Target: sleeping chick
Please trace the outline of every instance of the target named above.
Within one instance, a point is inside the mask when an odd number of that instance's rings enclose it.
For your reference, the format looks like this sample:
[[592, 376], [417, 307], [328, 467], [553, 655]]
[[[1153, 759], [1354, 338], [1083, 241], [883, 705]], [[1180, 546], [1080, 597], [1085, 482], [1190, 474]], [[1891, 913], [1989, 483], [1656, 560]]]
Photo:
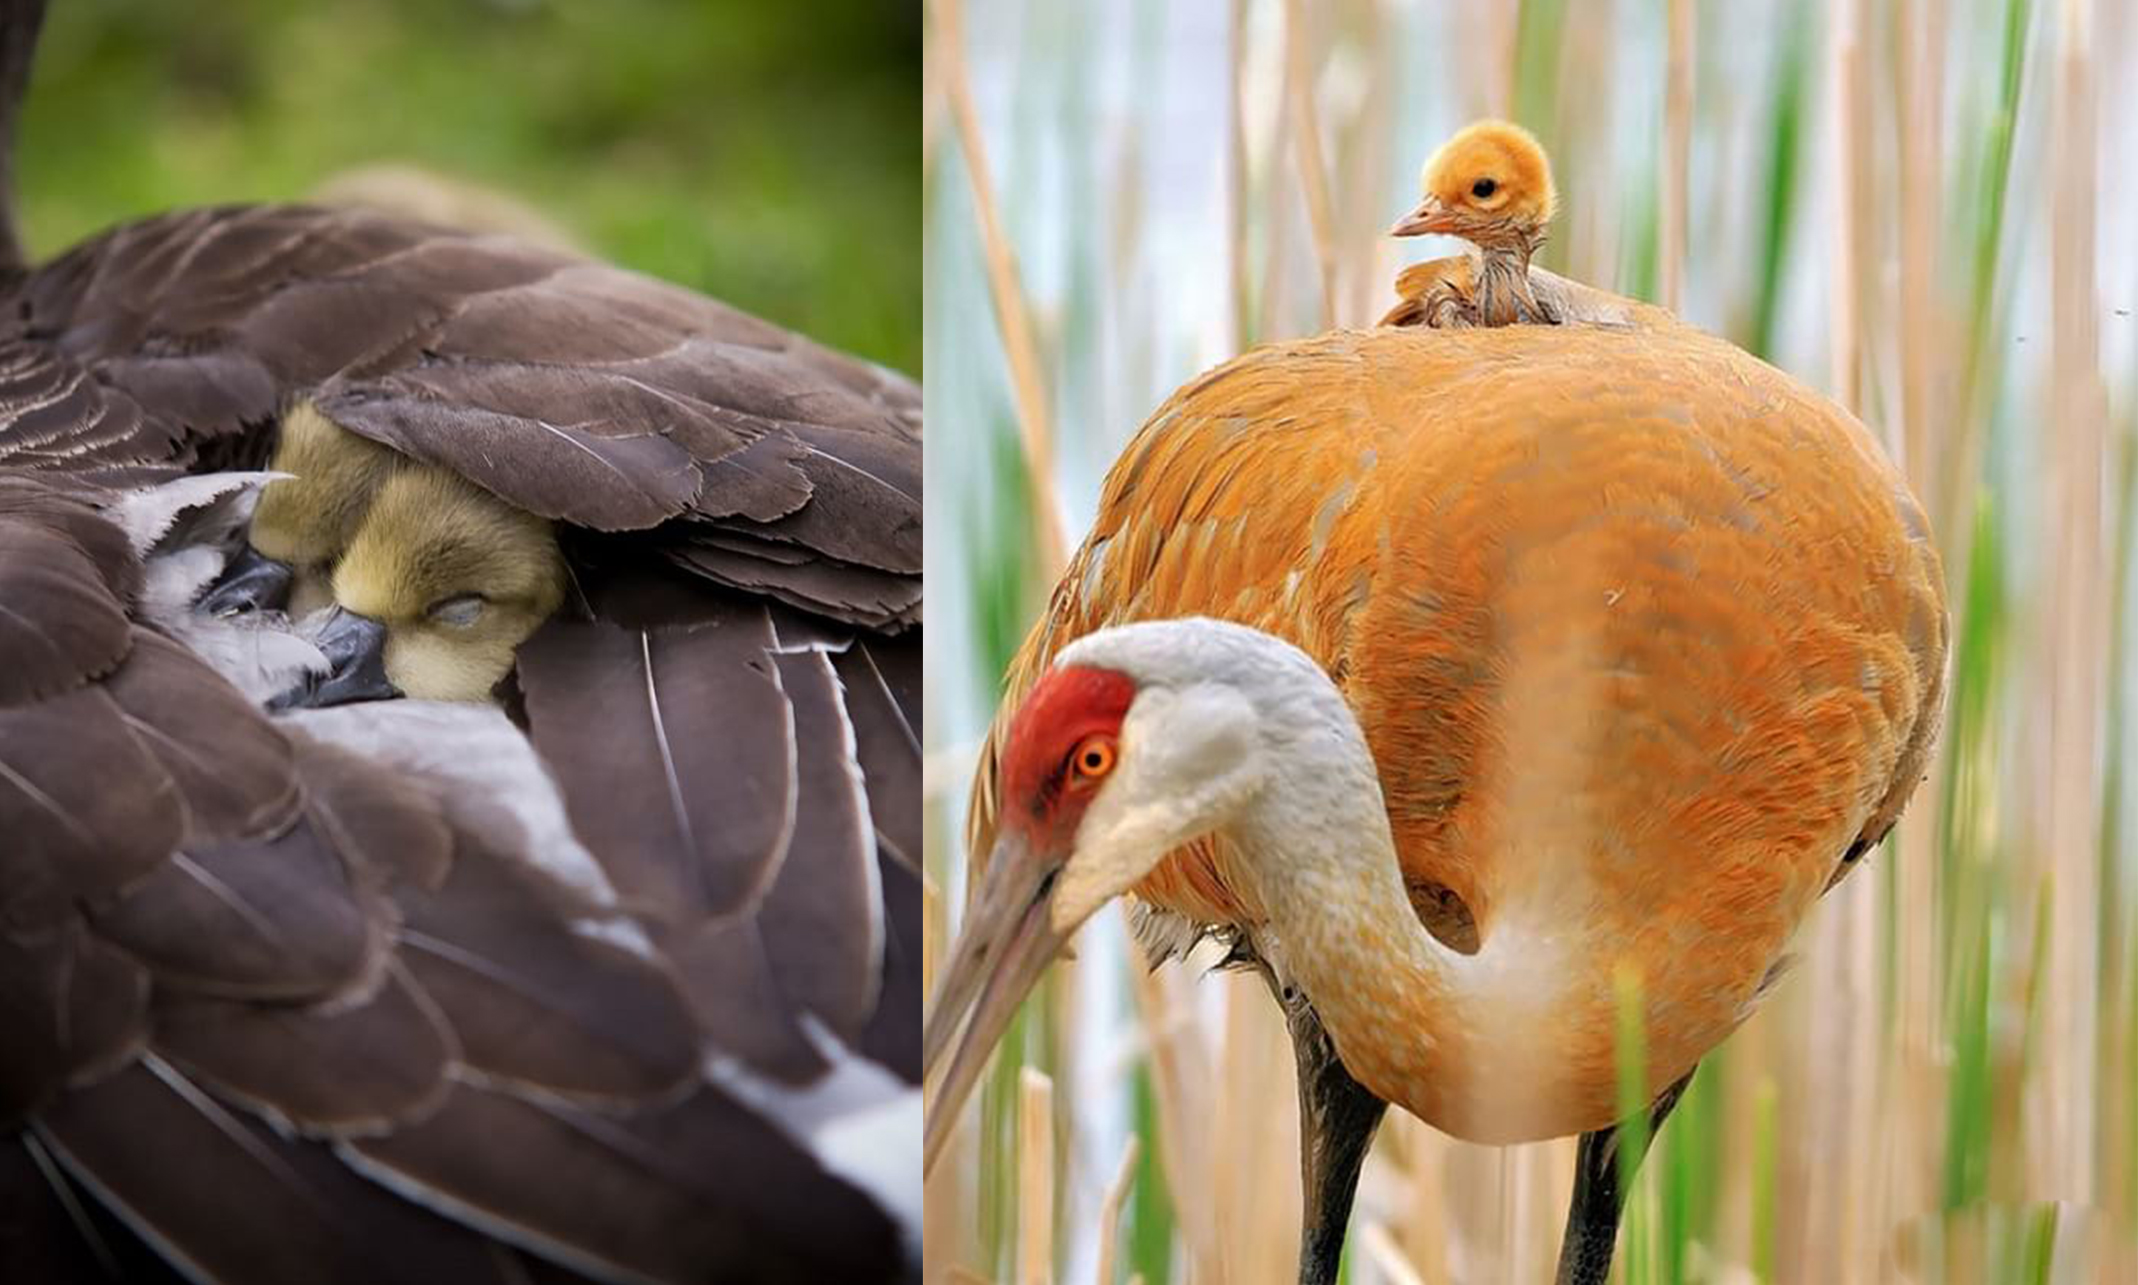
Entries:
[[382, 673], [396, 691], [416, 699], [485, 700], [513, 666], [516, 650], [562, 603], [568, 574], [550, 522], [515, 508], [448, 470], [412, 463], [396, 469], [381, 487], [332, 574], [336, 613], [376, 630], [382, 637]]
[[298, 632], [325, 654], [330, 673], [270, 703], [275, 709], [394, 697], [486, 701], [512, 667], [517, 648], [562, 603], [567, 574], [552, 523], [515, 508], [450, 471], [419, 462], [338, 426], [311, 404], [299, 402], [286, 414], [272, 468], [285, 475], [267, 485], [252, 516], [247, 548], [198, 606], [212, 617], [285, 609], [298, 620]]
[[1457, 273], [1442, 271], [1404, 288], [1408, 273], [1398, 282], [1405, 299], [1383, 322], [1444, 327], [1493, 326], [1520, 323], [1556, 324], [1560, 319], [1533, 292], [1529, 278], [1530, 259], [1544, 241], [1557, 204], [1548, 159], [1532, 134], [1508, 122], [1487, 119], [1464, 128], [1439, 149], [1424, 167], [1422, 203], [1390, 231], [1395, 237], [1442, 233], [1469, 240], [1480, 251], [1466, 284]]
[[249, 555], [253, 575], [269, 579], [278, 573], [287, 578], [288, 611], [296, 617], [332, 604], [331, 570], [353, 538], [379, 489], [402, 459], [395, 451], [338, 427], [309, 402], [298, 402], [285, 414], [271, 468], [287, 475], [264, 488], [253, 516]]

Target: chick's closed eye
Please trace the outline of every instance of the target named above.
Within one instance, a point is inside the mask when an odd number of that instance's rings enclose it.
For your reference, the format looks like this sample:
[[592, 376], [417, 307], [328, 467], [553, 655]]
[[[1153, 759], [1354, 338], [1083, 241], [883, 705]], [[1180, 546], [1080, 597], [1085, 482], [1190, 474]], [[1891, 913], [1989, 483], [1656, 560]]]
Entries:
[[479, 621], [483, 614], [487, 602], [479, 592], [454, 595], [433, 603], [426, 613], [429, 619], [439, 623], [461, 628], [471, 627]]
[[564, 562], [550, 522], [515, 508], [455, 474], [410, 462], [398, 469], [380, 490], [334, 574], [335, 599], [344, 607], [386, 625], [385, 671], [395, 686], [411, 697], [482, 701], [511, 669], [518, 646], [563, 602]]

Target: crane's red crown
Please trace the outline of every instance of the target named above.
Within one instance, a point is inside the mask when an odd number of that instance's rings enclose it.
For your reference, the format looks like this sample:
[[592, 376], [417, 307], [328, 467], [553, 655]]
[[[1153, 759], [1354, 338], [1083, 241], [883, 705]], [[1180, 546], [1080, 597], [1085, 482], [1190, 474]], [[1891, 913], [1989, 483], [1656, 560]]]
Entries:
[[1052, 669], [1036, 685], [1014, 717], [1004, 744], [1001, 772], [1004, 827], [1037, 832], [1074, 828], [1098, 783], [1114, 768], [1122, 723], [1136, 693], [1136, 682], [1116, 670], [1074, 665]]

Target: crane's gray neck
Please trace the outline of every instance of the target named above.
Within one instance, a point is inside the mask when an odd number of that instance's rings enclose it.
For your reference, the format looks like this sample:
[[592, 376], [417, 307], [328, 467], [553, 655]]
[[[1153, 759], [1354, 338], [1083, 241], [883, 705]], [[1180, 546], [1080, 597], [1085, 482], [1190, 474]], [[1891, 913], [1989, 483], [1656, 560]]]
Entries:
[[1273, 716], [1265, 725], [1272, 780], [1283, 784], [1259, 793], [1228, 829], [1247, 859], [1245, 875], [1254, 882], [1287, 957], [1296, 954], [1301, 973], [1314, 971], [1307, 961], [1349, 958], [1362, 933], [1380, 941], [1384, 961], [1403, 960], [1421, 970], [1441, 975], [1460, 958], [1430, 935], [1411, 908], [1375, 763], [1349, 709], [1324, 680], [1325, 692], [1269, 702]]
[[1382, 1098], [1416, 1108], [1425, 1103], [1416, 1086], [1435, 1080], [1443, 1061], [1429, 1030], [1394, 1040], [1379, 1028], [1370, 997], [1396, 995], [1450, 1019], [1464, 998], [1473, 962], [1432, 937], [1411, 906], [1374, 759], [1347, 705], [1328, 681], [1316, 674], [1318, 690], [1262, 693], [1272, 788], [1261, 791], [1225, 830], [1241, 856], [1239, 873], [1264, 918], [1254, 929], [1254, 944], [1286, 988], [1312, 1006], [1352, 1076]]
[[27, 263], [17, 224], [15, 192], [16, 135], [20, 110], [27, 93], [33, 57], [46, 6], [45, 0], [0, 0], [0, 271], [10, 272], [22, 270]]

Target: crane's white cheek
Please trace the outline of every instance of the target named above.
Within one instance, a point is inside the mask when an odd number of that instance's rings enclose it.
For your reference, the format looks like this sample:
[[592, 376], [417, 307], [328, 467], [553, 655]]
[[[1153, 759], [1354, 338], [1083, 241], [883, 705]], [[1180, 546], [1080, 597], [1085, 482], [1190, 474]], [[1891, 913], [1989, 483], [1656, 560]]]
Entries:
[[1205, 687], [1184, 692], [1154, 691], [1140, 697], [1124, 722], [1118, 768], [1093, 799], [1079, 824], [1075, 846], [1059, 879], [1050, 918], [1057, 931], [1072, 931], [1108, 900], [1130, 889], [1175, 848], [1229, 826], [1260, 792], [1265, 776], [1259, 737], [1250, 706], [1233, 691]]
[[1049, 914], [1054, 929], [1064, 934], [1071, 933], [1106, 902], [1128, 890], [1145, 875], [1174, 847], [1195, 834], [1183, 831], [1182, 818], [1166, 797], [1151, 799], [1137, 796], [1128, 780], [1117, 778], [1095, 799], [1079, 825], [1076, 844], [1058, 880]]

